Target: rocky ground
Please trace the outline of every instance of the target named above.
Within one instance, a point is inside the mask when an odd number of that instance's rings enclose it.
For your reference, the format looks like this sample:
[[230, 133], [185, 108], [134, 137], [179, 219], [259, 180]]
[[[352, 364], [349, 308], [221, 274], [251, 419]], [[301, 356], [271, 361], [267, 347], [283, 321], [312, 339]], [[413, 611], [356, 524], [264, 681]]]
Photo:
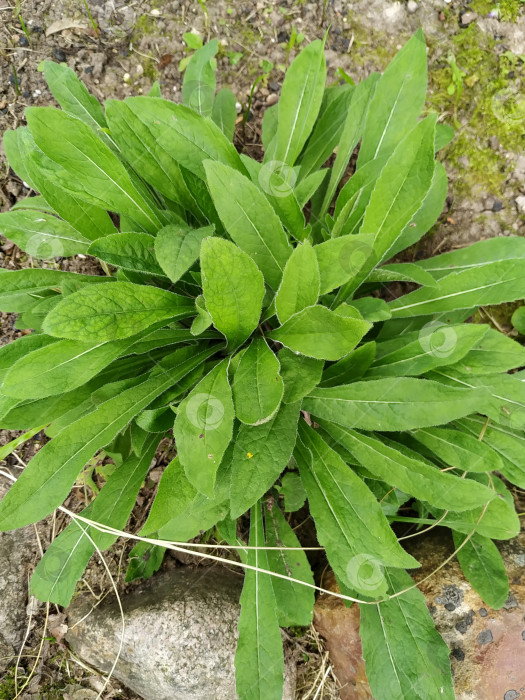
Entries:
[[[219, 38], [218, 83], [233, 89], [241, 112], [251, 108], [244, 128], [240, 117], [235, 139], [239, 148], [258, 153], [260, 120], [265, 108], [277, 101], [285, 70], [300, 46], [327, 33], [327, 55], [330, 81], [337, 80], [342, 69], [356, 80], [384, 67], [410, 34], [422, 25], [429, 45], [430, 87], [427, 107], [456, 129], [456, 139], [441, 153], [451, 181], [446, 209], [431, 235], [409, 253], [417, 258], [496, 235], [523, 234], [525, 229], [525, 156], [523, 152], [525, 101], [523, 66], [525, 58], [525, 6], [521, 0], [411, 0], [400, 2], [389, 0], [280, 0], [231, 0], [134, 0], [6, 0], [0, 3], [0, 133], [24, 123], [24, 109], [29, 106], [55, 104], [37, 67], [43, 59], [67, 62], [100, 100], [145, 93], [157, 79], [165, 97], [179, 101], [182, 81], [180, 63], [191, 54], [196, 34], [203, 40]], [[15, 698], [34, 666], [34, 673], [19, 697], [80, 700], [92, 697], [138, 697], [114, 681], [103, 691], [101, 677], [85, 669], [63, 643], [67, 622], [61, 610], [27, 601], [27, 579], [40, 551], [66, 522], [60, 514], [40, 527], [0, 538], [0, 562], [6, 552], [23, 551], [25, 556], [5, 574], [0, 570], [0, 674], [0, 698]], [[301, 661], [296, 697], [313, 697], [322, 680], [324, 698], [337, 697], [338, 691], [322, 642], [314, 628], [301, 639], [290, 642]], [[7, 165], [0, 146], [0, 210], [5, 210], [29, 192]], [[112, 592], [103, 564], [94, 561], [80, 587], [99, 601]], [[122, 572], [129, 546], [120, 541], [105, 557], [118, 589], [125, 594]], [[10, 269], [38, 264], [5, 240], [0, 249], [0, 265]], [[78, 259], [45, 261], [46, 265], [96, 274], [100, 271], [94, 260]], [[0, 343], [8, 342], [19, 334], [10, 315], [0, 315]], [[152, 495], [163, 460], [141, 495], [143, 506]], [[39, 446], [38, 438], [17, 454], [25, 462]], [[10, 659], [13, 650], [21, 652], [16, 679]], [[462, 688], [468, 698], [500, 697]], [[71, 498], [70, 507], [83, 507], [80, 490]], [[451, 571], [451, 585], [464, 586], [457, 571]], [[508, 320], [504, 311], [493, 321], [503, 328]], [[20, 465], [14, 456], [6, 464], [15, 474]], [[167, 569], [180, 567], [182, 562], [169, 557]], [[251, 86], [261, 75], [250, 104]], [[1, 434], [0, 443], [11, 438]]]

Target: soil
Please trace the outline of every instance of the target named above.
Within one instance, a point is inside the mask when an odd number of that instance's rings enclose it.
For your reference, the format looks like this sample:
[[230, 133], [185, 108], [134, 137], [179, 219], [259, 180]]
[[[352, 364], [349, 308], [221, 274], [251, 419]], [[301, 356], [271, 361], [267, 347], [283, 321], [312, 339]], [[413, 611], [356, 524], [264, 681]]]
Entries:
[[[207, 0], [86, 0], [14, 0], [0, 4], [0, 133], [23, 124], [25, 107], [57, 105], [37, 67], [44, 58], [67, 63], [100, 101], [147, 93], [157, 79], [164, 97], [180, 102], [182, 79], [179, 63], [191, 54], [184, 33], [198, 33], [203, 40], [219, 38], [217, 85], [233, 89], [242, 112], [251, 107], [244, 127], [240, 115], [236, 133], [237, 146], [257, 158], [260, 151], [260, 124], [265, 108], [277, 100], [286, 67], [300, 46], [327, 33], [329, 81], [338, 80], [341, 68], [355, 80], [382, 69], [419, 24], [423, 24], [429, 46], [430, 86], [428, 108], [439, 112], [439, 119], [454, 126], [458, 136], [441, 154], [451, 179], [446, 208], [434, 230], [407, 254], [409, 259], [421, 258], [496, 235], [525, 235], [525, 216], [518, 199], [525, 191], [525, 158], [522, 154], [525, 113], [512, 121], [501, 109], [501, 100], [510, 93], [516, 100], [523, 99], [523, 63], [525, 52], [525, 12], [519, 0], [501, 0], [499, 18], [492, 15], [495, 4], [482, 0], [422, 0], [408, 3], [377, 0], [282, 0], [278, 4], [269, 0]], [[52, 606], [50, 623], [44, 628], [45, 606], [39, 606], [21, 658], [21, 674], [31, 669], [42, 637], [47, 637], [39, 656], [35, 675], [21, 697], [68, 698], [96, 697], [102, 680], [74, 663], [60, 638], [61, 611]], [[32, 266], [54, 267], [90, 274], [103, 274], [96, 260], [83, 257], [42, 261], [29, 258], [10, 242], [2, 238], [0, 266], [10, 269]], [[301, 670], [298, 697], [306, 697], [327, 660], [320, 639], [311, 631], [298, 644], [309, 660]], [[16, 201], [32, 193], [8, 167], [0, 145], [0, 211], [8, 210]], [[169, 446], [157, 454], [157, 464], [142, 492], [130, 528], [137, 528], [169, 455]], [[102, 562], [93, 560], [80, 586], [91, 588], [96, 600], [112, 591]], [[127, 591], [122, 576], [130, 546], [120, 541], [104, 556], [121, 592]], [[0, 344], [6, 344], [24, 332], [14, 328], [15, 316], [0, 314]], [[67, 522], [61, 514], [40, 527], [43, 548]], [[26, 462], [45, 438], [40, 434], [16, 453]], [[85, 505], [81, 490], [76, 490], [66, 505], [76, 511]], [[322, 697], [337, 697], [335, 682], [328, 673]], [[111, 683], [104, 697], [135, 697]], [[0, 432], [0, 445], [12, 439], [17, 433]], [[13, 455], [5, 463], [14, 470], [20, 465]], [[251, 86], [264, 73], [257, 85], [250, 105]], [[168, 556], [168, 566], [182, 565]], [[499, 316], [495, 324], [506, 324]]]

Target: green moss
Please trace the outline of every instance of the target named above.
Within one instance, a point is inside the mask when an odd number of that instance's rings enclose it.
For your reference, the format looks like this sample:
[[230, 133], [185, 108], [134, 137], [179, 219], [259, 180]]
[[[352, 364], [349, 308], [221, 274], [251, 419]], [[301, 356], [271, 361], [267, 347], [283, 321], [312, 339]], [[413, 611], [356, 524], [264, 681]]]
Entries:
[[153, 82], [158, 79], [159, 75], [159, 71], [157, 69], [157, 64], [151, 59], [146, 59], [143, 63], [144, 75], [150, 79]]
[[14, 675], [14, 667], [8, 670], [0, 682], [0, 700], [11, 700], [15, 697], [16, 693]]
[[139, 16], [136, 21], [133, 32], [134, 41], [137, 41], [140, 37], [153, 34], [156, 32], [155, 19], [149, 15], [144, 14]]
[[[457, 169], [459, 177], [455, 187], [458, 192], [467, 195], [475, 184], [488, 191], [499, 193], [511, 167], [503, 154], [489, 147], [488, 138], [496, 136], [505, 151], [520, 152], [523, 147], [523, 128], [525, 117], [525, 104], [516, 104], [519, 99], [519, 86], [514, 77], [514, 71], [522, 59], [507, 51], [501, 52], [496, 42], [474, 24], [454, 37], [451, 52], [439, 64], [432, 66], [429, 74], [430, 86], [429, 108], [445, 115], [446, 120], [456, 129], [456, 138], [446, 150], [444, 156], [447, 162]], [[461, 156], [468, 157], [468, 163]]]
[[523, 0], [500, 0], [498, 3], [490, 0], [472, 0], [469, 7], [480, 15], [487, 15], [491, 10], [498, 9], [501, 20], [511, 22], [516, 22], [523, 4]]

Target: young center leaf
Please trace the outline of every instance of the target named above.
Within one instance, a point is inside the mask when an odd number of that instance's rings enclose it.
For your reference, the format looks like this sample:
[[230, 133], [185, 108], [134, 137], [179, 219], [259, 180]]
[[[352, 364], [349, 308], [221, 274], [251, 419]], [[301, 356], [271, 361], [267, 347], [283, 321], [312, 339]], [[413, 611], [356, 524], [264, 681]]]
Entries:
[[192, 485], [209, 498], [213, 498], [216, 473], [225, 451], [232, 437], [234, 413], [231, 389], [228, 380], [228, 360], [225, 359], [214, 367], [194, 388], [178, 407], [174, 430], [178, 456], [185, 469], [186, 476]]
[[235, 406], [235, 415], [241, 422], [251, 425], [259, 425], [269, 420], [278, 409], [284, 392], [283, 381], [279, 373], [280, 367], [278, 358], [270, 349], [264, 338], [255, 338], [243, 353], [235, 372], [233, 384], [233, 395]]
[[207, 237], [213, 235], [213, 226], [208, 226], [196, 229], [180, 225], [169, 225], [160, 230], [154, 240], [154, 250], [159, 265], [172, 282], [177, 282], [184, 274], [198, 259], [202, 242]]
[[207, 238], [202, 242], [201, 255], [202, 286], [207, 310], [212, 318], [215, 328], [225, 335], [231, 348], [237, 347], [247, 339], [257, 326], [261, 313], [263, 297], [265, 292], [263, 277], [257, 266], [249, 256], [234, 244], [221, 238]]
[[279, 321], [283, 323], [296, 313], [317, 303], [320, 290], [320, 282], [319, 267], [315, 250], [308, 241], [296, 246], [286, 264], [282, 281], [275, 298], [275, 304]]

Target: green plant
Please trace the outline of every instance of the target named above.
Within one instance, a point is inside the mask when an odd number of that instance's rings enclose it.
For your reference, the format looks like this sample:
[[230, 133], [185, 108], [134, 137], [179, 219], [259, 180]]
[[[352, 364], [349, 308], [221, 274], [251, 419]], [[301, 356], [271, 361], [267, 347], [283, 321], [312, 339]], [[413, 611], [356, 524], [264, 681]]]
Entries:
[[[160, 440], [173, 430], [178, 454], [165, 470], [127, 576], [148, 575], [161, 565], [163, 549], [155, 543], [183, 543], [214, 527], [222, 539], [237, 549], [245, 575], [236, 662], [239, 697], [277, 699], [282, 695], [283, 653], [279, 626], [307, 626], [312, 619], [314, 578], [287, 514], [307, 504], [345, 600], [360, 603], [363, 649], [372, 690], [376, 698], [453, 698], [447, 647], [435, 630], [423, 598], [405, 570], [418, 567], [389, 524], [398, 521], [449, 527], [465, 574], [490, 607], [502, 607], [509, 592], [504, 567], [493, 540], [513, 538], [520, 529], [512, 498], [502, 478], [525, 488], [523, 372], [506, 373], [525, 365], [525, 349], [485, 325], [464, 323], [477, 308], [525, 297], [525, 240], [511, 237], [490, 240], [419, 262], [388, 262], [427, 233], [440, 215], [447, 191], [446, 173], [434, 153], [451, 139], [450, 129], [436, 124], [436, 114], [420, 119], [426, 93], [426, 46], [419, 31], [385, 70], [356, 85], [325, 86], [324, 42], [316, 40], [299, 53], [286, 74], [279, 104], [266, 111], [261, 134], [266, 154], [260, 163], [232, 147], [236, 100], [231, 93], [216, 90], [210, 61], [217, 51], [217, 41], [198, 49], [185, 69], [182, 106], [151, 96], [106, 101], [105, 112], [66, 66], [45, 62], [45, 76], [62, 109], [28, 108], [27, 126], [5, 133], [4, 146], [12, 168], [40, 195], [22, 201], [0, 217], [0, 231], [36, 259], [89, 253], [116, 270], [104, 278], [40, 267], [0, 273], [0, 309], [19, 314], [18, 327], [35, 330], [0, 350], [0, 428], [26, 430], [45, 424], [49, 441], [40, 449], [0, 504], [0, 530], [19, 528], [43, 518], [60, 505], [91, 458], [110, 456], [116, 467], [89, 506], [52, 543], [31, 578], [34, 595], [66, 606], [91, 555], [110, 546], [126, 523]], [[236, 521], [250, 513], [249, 544], [240, 539]], [[418, 288], [394, 298], [390, 282]], [[341, 188], [352, 155], [360, 146], [354, 172]]]

